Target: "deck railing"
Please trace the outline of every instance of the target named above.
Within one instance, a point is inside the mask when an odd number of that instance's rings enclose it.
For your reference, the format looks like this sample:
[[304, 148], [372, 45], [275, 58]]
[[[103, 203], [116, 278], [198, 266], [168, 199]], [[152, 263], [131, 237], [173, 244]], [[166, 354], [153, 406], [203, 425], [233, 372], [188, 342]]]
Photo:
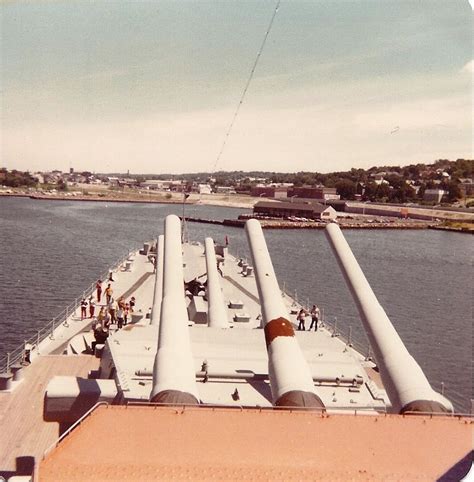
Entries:
[[[14, 364], [27, 361], [26, 359], [28, 350], [30, 352], [30, 356], [39, 353], [40, 345], [48, 338], [54, 341], [54, 333], [57, 328], [62, 325], [68, 328], [68, 318], [80, 308], [80, 304], [83, 298], [87, 298], [95, 292], [96, 281], [94, 281], [83, 291], [82, 295], [78, 297], [68, 305], [50, 321], [43, 327], [37, 330], [35, 334], [24, 340], [24, 342], [1, 358], [0, 361], [0, 373], [10, 372], [10, 367]], [[125, 256], [120, 258], [119, 261], [112, 265], [113, 268], [105, 270], [97, 279], [106, 280], [111, 271], [115, 271], [124, 264], [126, 260], [136, 250], [132, 250]]]

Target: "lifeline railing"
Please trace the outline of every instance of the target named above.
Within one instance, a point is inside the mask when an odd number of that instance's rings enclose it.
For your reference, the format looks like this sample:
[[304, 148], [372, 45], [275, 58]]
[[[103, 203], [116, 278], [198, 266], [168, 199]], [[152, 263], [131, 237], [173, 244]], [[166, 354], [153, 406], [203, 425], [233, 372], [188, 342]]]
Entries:
[[[49, 338], [53, 341], [55, 330], [62, 325], [68, 327], [68, 320], [79, 308], [83, 298], [88, 298], [95, 291], [96, 281], [94, 281], [83, 291], [82, 295], [76, 298], [43, 327], [37, 330], [36, 333], [29, 338], [12, 351], [7, 352], [7, 354], [0, 359], [0, 373], [6, 373], [10, 372], [10, 367], [14, 364], [24, 362], [26, 354], [26, 348], [29, 344], [30, 355], [38, 353], [41, 343]], [[123, 265], [129, 256], [137, 251], [133, 249], [125, 256], [120, 258], [119, 261], [112, 265], [113, 267], [104, 271], [97, 279], [106, 280], [110, 272], [116, 270]]]

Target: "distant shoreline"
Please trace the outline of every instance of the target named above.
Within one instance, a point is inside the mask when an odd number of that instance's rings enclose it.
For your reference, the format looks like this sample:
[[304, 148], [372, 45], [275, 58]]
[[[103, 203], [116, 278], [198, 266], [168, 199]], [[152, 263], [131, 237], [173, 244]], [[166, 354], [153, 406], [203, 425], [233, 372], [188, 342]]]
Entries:
[[[84, 195], [66, 195], [62, 194], [42, 195], [17, 192], [11, 193], [0, 193], [0, 197], [24, 197], [40, 201], [69, 201], [115, 203], [153, 204], [182, 205], [184, 200], [175, 197], [169, 199], [163, 198], [147, 198], [145, 194], [138, 198], [116, 197]], [[424, 222], [420, 221], [416, 222], [408, 220], [407, 222], [389, 222], [382, 220], [375, 222], [371, 221], [363, 222], [344, 222], [343, 217], [339, 224], [342, 229], [431, 229], [463, 233], [474, 234], [474, 226], [447, 226], [434, 223], [427, 220]], [[192, 199], [192, 195], [185, 201], [186, 205], [197, 205], [247, 209], [252, 209], [254, 203], [260, 200], [256, 198], [232, 200], [227, 196], [216, 198]], [[267, 229], [321, 229], [325, 227], [325, 223], [307, 222], [296, 222], [284, 220], [261, 220], [262, 228]], [[242, 227], [245, 223], [240, 220], [227, 219], [223, 222], [196, 218], [186, 218], [188, 221], [213, 224], [219, 224], [236, 227]], [[386, 207], [390, 209], [391, 205]]]

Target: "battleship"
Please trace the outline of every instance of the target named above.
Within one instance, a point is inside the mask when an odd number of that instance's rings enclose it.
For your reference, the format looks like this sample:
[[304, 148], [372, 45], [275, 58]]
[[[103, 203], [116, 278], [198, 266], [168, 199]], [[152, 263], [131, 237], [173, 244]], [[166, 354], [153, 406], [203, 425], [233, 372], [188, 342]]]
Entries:
[[[126, 256], [105, 275], [113, 291], [108, 302], [99, 299], [94, 285], [58, 318], [8, 357], [0, 377], [0, 476], [7, 480], [180, 480], [185, 479], [350, 480], [460, 480], [470, 469], [472, 452], [472, 417], [454, 413], [451, 402], [433, 389], [416, 360], [410, 355], [369, 285], [337, 223], [329, 223], [326, 236], [353, 297], [374, 355], [364, 355], [321, 316], [314, 331], [301, 328], [300, 321], [309, 329], [308, 308], [280, 288], [260, 224], [253, 218], [245, 226], [252, 260], [232, 256], [226, 243], [218, 244], [211, 238], [190, 242], [185, 239], [183, 225], [176, 215], [166, 217], [162, 236]], [[80, 299], [92, 297], [97, 305], [107, 310], [113, 297], [137, 300], [128, 323], [120, 328], [113, 319], [104, 336], [97, 336], [97, 319], [81, 316]]]

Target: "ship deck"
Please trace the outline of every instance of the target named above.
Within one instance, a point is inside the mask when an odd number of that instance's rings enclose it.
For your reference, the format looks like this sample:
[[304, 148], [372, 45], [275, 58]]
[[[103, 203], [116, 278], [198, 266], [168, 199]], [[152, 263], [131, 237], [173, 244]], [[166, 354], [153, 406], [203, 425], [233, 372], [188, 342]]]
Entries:
[[97, 358], [90, 356], [77, 356], [71, 357], [52, 355], [38, 357], [32, 364], [24, 368], [24, 378], [12, 392], [0, 392], [0, 475], [7, 477], [14, 474], [23, 472], [30, 473], [35, 463], [37, 463], [47, 448], [59, 437], [60, 427], [57, 422], [43, 422], [43, 400], [46, 387], [51, 378], [56, 375], [87, 377], [89, 371], [97, 369], [99, 362]]
[[312, 411], [239, 410], [230, 409], [110, 406], [98, 408], [40, 462], [39, 473], [41, 481], [117, 480], [411, 480], [460, 480], [470, 468], [472, 444], [472, 420], [454, 417], [380, 415], [376, 416], [330, 415]]

